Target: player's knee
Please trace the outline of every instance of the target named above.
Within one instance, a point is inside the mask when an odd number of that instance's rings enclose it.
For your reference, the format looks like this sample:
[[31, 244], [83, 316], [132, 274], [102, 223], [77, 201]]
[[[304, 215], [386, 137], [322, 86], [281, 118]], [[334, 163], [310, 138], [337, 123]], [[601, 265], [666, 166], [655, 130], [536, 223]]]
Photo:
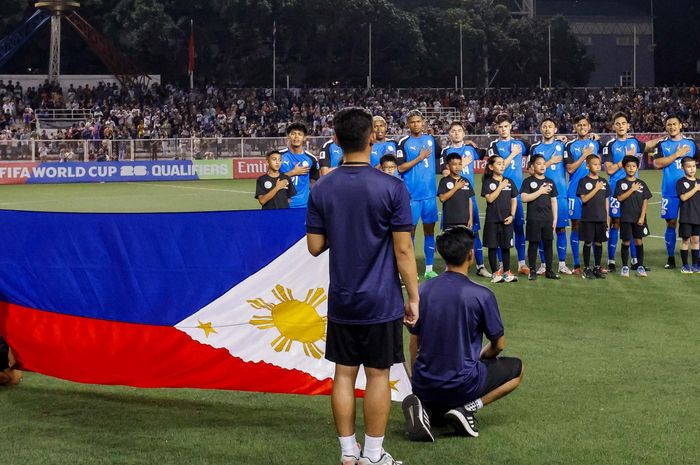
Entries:
[[667, 221], [667, 227], [676, 229], [677, 224], [677, 220], [675, 219], [670, 219], [668, 220]]
[[557, 228], [556, 231], [558, 233], [563, 233], [567, 230], [564, 228]]

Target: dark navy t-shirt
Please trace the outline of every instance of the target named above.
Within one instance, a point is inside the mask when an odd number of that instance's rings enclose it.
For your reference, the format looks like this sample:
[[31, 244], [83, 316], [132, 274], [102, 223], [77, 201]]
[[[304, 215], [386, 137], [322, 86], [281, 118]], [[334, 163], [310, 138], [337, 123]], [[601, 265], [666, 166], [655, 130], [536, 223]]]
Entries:
[[403, 299], [393, 245], [392, 232], [411, 232], [412, 222], [409, 193], [403, 181], [366, 165], [361, 166], [343, 165], [319, 180], [311, 192], [308, 206], [306, 226], [308, 233], [325, 235], [330, 249], [330, 280], [328, 306], [328, 317], [330, 321], [343, 324], [374, 324], [396, 320], [404, 316]]
[[412, 385], [414, 393], [423, 401], [451, 406], [462, 405], [479, 397], [486, 384], [486, 367], [480, 360], [483, 336], [495, 341], [505, 333], [495, 295], [489, 289], [473, 282], [462, 274], [448, 271], [422, 285], [420, 291], [420, 318], [411, 332], [419, 337], [419, 351], [413, 370]]

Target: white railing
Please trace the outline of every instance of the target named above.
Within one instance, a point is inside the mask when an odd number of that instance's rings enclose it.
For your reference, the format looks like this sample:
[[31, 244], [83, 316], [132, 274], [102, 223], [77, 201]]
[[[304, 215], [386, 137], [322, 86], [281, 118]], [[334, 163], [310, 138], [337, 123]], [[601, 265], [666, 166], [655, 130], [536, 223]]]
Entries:
[[[169, 139], [85, 140], [36, 140], [32, 139], [18, 140], [0, 140], [0, 161], [117, 161], [195, 159], [220, 159], [250, 157], [263, 157], [267, 152], [287, 146], [287, 137], [269, 137], [267, 138], [173, 138]], [[306, 139], [306, 149], [316, 155], [329, 137], [314, 136]], [[468, 135], [467, 139], [474, 141], [480, 148], [486, 148], [496, 135]], [[540, 135], [532, 134], [516, 135], [531, 143], [539, 139]], [[443, 148], [448, 144], [447, 136], [437, 136]], [[639, 136], [646, 140], [661, 135], [646, 133]], [[601, 134], [601, 145], [610, 138], [613, 134]], [[402, 136], [396, 135], [389, 138], [396, 140]], [[693, 138], [699, 134], [686, 133]]]

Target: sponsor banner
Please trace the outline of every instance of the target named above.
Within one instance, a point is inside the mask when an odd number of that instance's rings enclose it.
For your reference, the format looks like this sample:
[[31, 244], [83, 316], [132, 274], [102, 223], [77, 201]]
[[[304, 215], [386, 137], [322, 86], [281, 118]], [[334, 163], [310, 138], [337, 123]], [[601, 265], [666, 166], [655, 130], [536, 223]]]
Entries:
[[0, 163], [0, 184], [16, 184], [73, 183], [147, 181], [174, 181], [208, 179], [232, 179], [233, 169], [231, 160], [178, 160], [172, 161], [110, 162], [62, 162], [24, 163]]
[[243, 158], [237, 158], [233, 160], [233, 175], [234, 179], [256, 179], [267, 172], [268, 166], [265, 157], [245, 157]]

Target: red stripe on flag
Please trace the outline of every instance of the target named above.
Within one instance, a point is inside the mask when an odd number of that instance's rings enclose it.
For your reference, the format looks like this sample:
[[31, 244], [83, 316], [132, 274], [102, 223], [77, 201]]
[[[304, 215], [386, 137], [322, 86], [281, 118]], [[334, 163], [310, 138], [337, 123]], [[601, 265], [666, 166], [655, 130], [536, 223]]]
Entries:
[[198, 388], [315, 395], [329, 395], [332, 388], [332, 379], [319, 380], [302, 371], [285, 369], [265, 362], [247, 362], [231, 355], [226, 349], [219, 349], [200, 343], [174, 327], [131, 324], [64, 315], [0, 302], [0, 330], [15, 354], [23, 369], [82, 383], [158, 388]]

